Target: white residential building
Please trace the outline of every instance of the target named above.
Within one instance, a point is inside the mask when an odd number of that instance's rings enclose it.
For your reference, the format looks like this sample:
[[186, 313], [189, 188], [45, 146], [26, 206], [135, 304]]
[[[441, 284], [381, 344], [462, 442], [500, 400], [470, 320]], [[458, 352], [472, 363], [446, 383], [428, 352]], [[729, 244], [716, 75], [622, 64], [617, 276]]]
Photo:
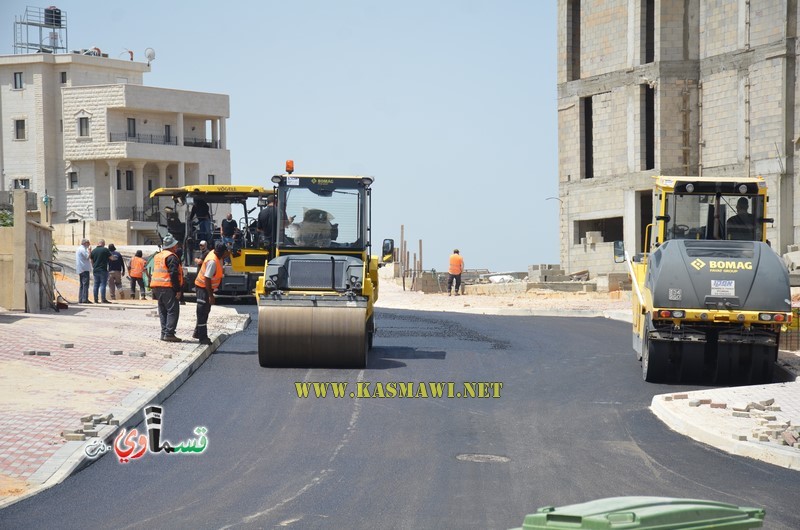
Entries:
[[0, 189], [7, 190], [25, 188], [36, 192], [40, 200], [49, 196], [51, 207], [51, 223], [85, 220], [107, 220], [112, 219], [154, 220], [158, 212], [150, 207], [149, 192], [159, 187], [198, 184], [230, 184], [230, 154], [226, 146], [226, 120], [229, 116], [229, 96], [143, 86], [143, 74], [151, 70], [147, 63], [105, 57], [99, 50], [94, 56], [77, 53], [35, 53], [0, 56]]

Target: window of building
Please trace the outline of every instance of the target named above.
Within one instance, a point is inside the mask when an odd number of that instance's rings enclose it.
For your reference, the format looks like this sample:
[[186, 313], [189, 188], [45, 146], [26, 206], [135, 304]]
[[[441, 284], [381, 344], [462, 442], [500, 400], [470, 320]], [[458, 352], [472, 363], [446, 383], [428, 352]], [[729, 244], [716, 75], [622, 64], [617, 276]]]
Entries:
[[153, 183], [152, 179], [148, 179], [148, 192], [153, 191]]
[[127, 121], [127, 136], [130, 138], [136, 137], [136, 120], [133, 118], [128, 118]]
[[215, 183], [215, 175], [211, 174], [209, 174], [208, 177], [208, 182], [206, 182], [210, 185], [214, 185]]
[[122, 189], [121, 182], [121, 170], [117, 169], [119, 170], [116, 170], [116, 188], [117, 190], [121, 190]]
[[580, 48], [581, 4], [580, 0], [568, 0], [566, 28], [566, 44], [567, 48], [566, 59], [567, 80], [570, 81], [580, 79]]
[[[589, 220], [580, 220], [576, 222], [576, 229], [574, 232], [574, 244], [580, 244], [584, 237], [586, 243], [612, 242], [623, 239], [623, 217], [608, 218]], [[599, 238], [596, 236], [599, 231]]]
[[26, 178], [16, 178], [18, 179], [14, 179], [13, 183], [14, 189], [30, 189], [30, 179]]
[[14, 72], [13, 77], [13, 88], [16, 89], [22, 89], [24, 85], [23, 84], [23, 72]]
[[581, 119], [582, 143], [581, 147], [582, 151], [582, 170], [583, 178], [593, 178], [593, 148], [592, 97], [581, 98]]
[[171, 125], [167, 124], [165, 124], [164, 128], [165, 144], [171, 144]]
[[642, 40], [643, 56], [643, 63], [650, 63], [654, 62], [655, 52], [655, 13], [654, 0], [642, 0], [642, 16], [644, 20]]
[[642, 94], [643, 106], [641, 116], [642, 122], [642, 130], [643, 134], [641, 147], [643, 151], [643, 170], [655, 169], [655, 89], [647, 85], [642, 85]]
[[134, 189], [134, 171], [132, 170], [126, 170], [125, 174], [126, 186], [126, 190], [130, 191]]
[[80, 137], [88, 137], [90, 133], [89, 132], [89, 117], [80, 117], [78, 120], [79, 129], [79, 133], [78, 133]]
[[26, 140], [26, 124], [25, 120], [14, 120], [14, 138], [17, 140]]
[[66, 84], [67, 82], [67, 72], [60, 72], [60, 80], [61, 84]]
[[78, 187], [78, 173], [73, 171], [68, 173], [68, 189], [77, 189]]

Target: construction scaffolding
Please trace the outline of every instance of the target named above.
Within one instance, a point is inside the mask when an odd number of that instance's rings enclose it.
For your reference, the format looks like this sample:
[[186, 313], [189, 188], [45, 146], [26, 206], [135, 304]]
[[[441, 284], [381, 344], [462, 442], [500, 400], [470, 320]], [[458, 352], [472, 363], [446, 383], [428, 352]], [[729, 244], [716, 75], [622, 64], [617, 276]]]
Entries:
[[67, 16], [65, 12], [53, 6], [42, 8], [28, 6], [22, 16], [16, 16], [14, 23], [14, 54], [49, 53], [66, 53], [68, 49]]

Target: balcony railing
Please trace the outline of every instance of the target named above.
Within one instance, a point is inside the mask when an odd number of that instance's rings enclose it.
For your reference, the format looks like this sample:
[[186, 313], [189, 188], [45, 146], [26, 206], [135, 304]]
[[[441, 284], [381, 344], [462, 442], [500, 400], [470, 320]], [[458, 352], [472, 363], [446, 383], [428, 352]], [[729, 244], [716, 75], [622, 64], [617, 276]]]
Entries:
[[213, 148], [219, 148], [219, 141], [215, 141], [204, 138], [198, 137], [184, 137], [184, 146], [194, 147]]
[[[161, 145], [178, 145], [177, 136], [172, 136], [145, 134], [138, 134], [134, 136], [130, 136], [126, 133], [109, 133], [109, 142], [126, 142]], [[201, 137], [185, 137], [182, 145], [192, 147], [211, 148], [218, 149], [220, 146], [220, 142]]]
[[126, 142], [161, 145], [177, 145], [177, 136], [171, 136], [147, 134], [138, 134], [134, 136], [130, 136], [126, 133], [113, 133], [109, 133], [109, 142]]

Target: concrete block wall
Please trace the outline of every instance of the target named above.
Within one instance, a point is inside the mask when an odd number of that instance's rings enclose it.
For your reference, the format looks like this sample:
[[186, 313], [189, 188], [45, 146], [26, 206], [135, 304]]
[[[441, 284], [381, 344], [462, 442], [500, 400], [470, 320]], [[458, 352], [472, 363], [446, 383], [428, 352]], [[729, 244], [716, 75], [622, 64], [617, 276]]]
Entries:
[[739, 101], [740, 95], [737, 71], [722, 71], [707, 76], [703, 79], [702, 96], [702, 140], [704, 144], [702, 151], [702, 163], [704, 167], [730, 165], [740, 162], [740, 155], [738, 138], [740, 134], [739, 123]]
[[[767, 179], [770, 192], [769, 214], [777, 223], [767, 228], [767, 235], [779, 253], [800, 238], [800, 196], [795, 183], [793, 156], [800, 148], [796, 140], [800, 126], [800, 80], [795, 43], [786, 36], [798, 34], [800, 4], [783, 0], [661, 0], [655, 3], [655, 63], [642, 64], [644, 20], [641, 1], [617, 2], [586, 0], [581, 2], [581, 78], [567, 83], [564, 75], [568, 1], [559, 0], [559, 197], [566, 203], [562, 223], [561, 258], [569, 272], [588, 267], [593, 273], [612, 271], [602, 254], [603, 248], [584, 248], [576, 242], [581, 235], [572, 232], [579, 221], [624, 215], [626, 239], [639, 232], [638, 207], [632, 207], [636, 191], [651, 189], [650, 174], [761, 175]], [[643, 170], [643, 84], [655, 86], [655, 169]], [[581, 179], [582, 134], [580, 98], [593, 97], [593, 123], [594, 179]], [[614, 45], [606, 41], [614, 36]]]
[[580, 61], [581, 78], [601, 75], [625, 68], [627, 64], [628, 39], [627, 34], [628, 0], [605, 0], [601, 2], [581, 2], [581, 40]]
[[699, 26], [700, 38], [700, 58], [706, 58], [732, 52], [738, 49], [740, 34], [739, 20], [740, 0], [702, 0], [700, 4], [700, 22]]
[[699, 11], [698, 4], [701, 0], [662, 0], [655, 3], [658, 7], [655, 16], [655, 26], [658, 30], [655, 35], [656, 61], [673, 61], [696, 60], [698, 56], [697, 42], [698, 42], [697, 26], [699, 22]]
[[750, 16], [750, 24], [749, 39], [751, 47], [756, 47], [774, 43], [782, 39], [786, 36], [786, 23], [776, 23], [776, 21], [785, 20], [787, 13], [787, 0], [760, 0], [756, 3], [753, 3], [755, 9], [751, 9]]
[[[124, 103], [124, 85], [105, 85], [89, 87], [74, 87], [63, 90], [64, 138], [64, 155], [66, 159], [71, 161], [95, 159], [100, 158], [116, 159], [124, 158], [124, 143], [108, 143], [108, 125], [106, 111], [108, 107], [122, 107]], [[89, 117], [89, 137], [79, 137], [79, 117]]]
[[[774, 160], [778, 157], [786, 156], [783, 139], [784, 131], [784, 123], [783, 110], [785, 106], [784, 97], [782, 93], [782, 83], [775, 81], [782, 79], [785, 66], [785, 58], [775, 58], [751, 65], [748, 72], [749, 76], [750, 122], [749, 128], [750, 146], [750, 155], [754, 161], [763, 159]], [[776, 142], [781, 152], [776, 152]], [[778, 172], [781, 168], [775, 168]]]
[[108, 245], [112, 243], [118, 246], [134, 244], [133, 237], [129, 220], [117, 220], [115, 221], [90, 221], [75, 223], [62, 223], [54, 224], [52, 238], [56, 245], [78, 245], [83, 237], [88, 238], [94, 247], [99, 239], [104, 239]]

